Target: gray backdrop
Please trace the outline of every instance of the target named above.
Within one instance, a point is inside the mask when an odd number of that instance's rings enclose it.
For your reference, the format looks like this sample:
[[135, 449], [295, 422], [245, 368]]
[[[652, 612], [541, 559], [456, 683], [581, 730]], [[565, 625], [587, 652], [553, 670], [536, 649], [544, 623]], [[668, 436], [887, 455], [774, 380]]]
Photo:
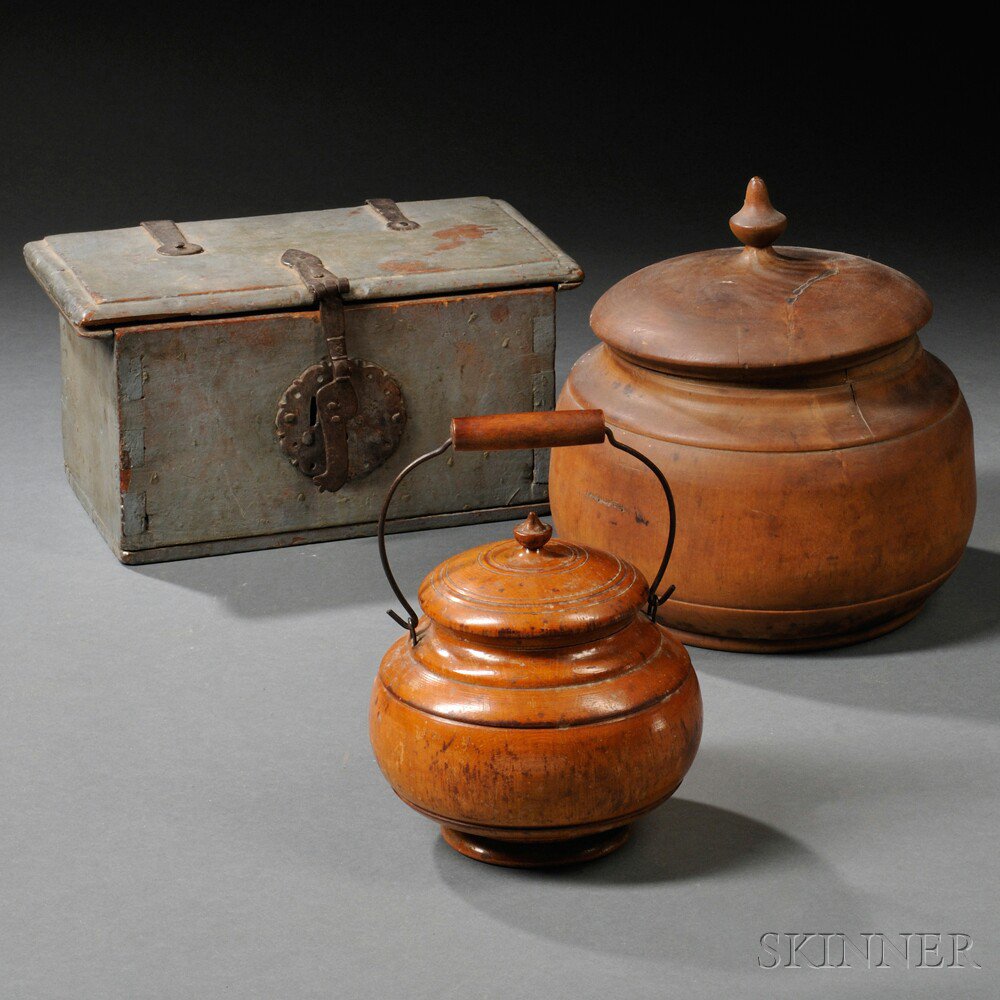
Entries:
[[[1000, 560], [1000, 381], [995, 360], [995, 254], [979, 220], [996, 207], [975, 135], [959, 116], [977, 85], [942, 68], [900, 90], [889, 74], [827, 89], [822, 54], [798, 87], [785, 86], [786, 63], [741, 84], [722, 60], [702, 68], [637, 58], [566, 80], [554, 68], [568, 54], [554, 38], [481, 62], [424, 25], [363, 32], [363, 46], [336, 49], [287, 22], [254, 23], [236, 43], [229, 22], [182, 40], [163, 26], [18, 25], [5, 43], [10, 85], [1, 123], [13, 153], [0, 164], [3, 317], [0, 338], [0, 803], [0, 996], [13, 998], [612, 997], [994, 997], [1000, 989], [998, 923]], [[638, 825], [634, 840], [618, 854], [581, 870], [531, 874], [473, 864], [444, 847], [433, 826], [398, 803], [376, 768], [366, 739], [367, 696], [381, 654], [397, 634], [373, 539], [130, 569], [117, 565], [63, 481], [55, 314], [19, 263], [20, 244], [52, 232], [131, 225], [144, 218], [192, 219], [357, 204], [367, 197], [419, 198], [482, 193], [508, 199], [585, 265], [588, 282], [560, 300], [558, 378], [591, 342], [585, 316], [614, 279], [665, 255], [730, 243], [726, 222], [750, 173], [763, 172], [790, 222], [788, 241], [865, 253], [911, 273], [934, 297], [937, 312], [923, 339], [958, 375], [975, 419], [981, 506], [963, 564], [918, 620], [896, 634], [846, 650], [809, 656], [753, 657], [693, 650], [707, 713], [701, 752], [676, 799]], [[760, 936], [768, 932], [966, 932], [981, 970], [761, 970]], [[446, 555], [505, 533], [508, 524], [395, 536], [390, 544], [407, 589]], [[927, 103], [946, 82], [955, 113], [927, 124]], [[422, 57], [419, 74], [398, 58], [401, 38]]]

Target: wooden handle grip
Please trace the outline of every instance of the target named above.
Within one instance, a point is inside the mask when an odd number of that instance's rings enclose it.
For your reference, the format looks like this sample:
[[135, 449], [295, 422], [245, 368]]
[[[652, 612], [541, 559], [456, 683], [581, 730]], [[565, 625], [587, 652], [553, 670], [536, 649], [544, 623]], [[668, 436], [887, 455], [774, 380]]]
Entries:
[[516, 413], [454, 418], [451, 424], [451, 440], [455, 450], [489, 451], [543, 448], [601, 443], [606, 433], [603, 410], [569, 410], [556, 411]]

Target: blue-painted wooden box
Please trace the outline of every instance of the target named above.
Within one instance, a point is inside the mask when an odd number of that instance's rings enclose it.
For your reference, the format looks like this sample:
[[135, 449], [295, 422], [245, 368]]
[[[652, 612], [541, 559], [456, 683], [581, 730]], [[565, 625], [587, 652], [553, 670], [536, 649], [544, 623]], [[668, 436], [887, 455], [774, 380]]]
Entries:
[[[28, 265], [61, 313], [64, 453], [69, 482], [120, 560], [140, 563], [372, 534], [386, 488], [404, 465], [445, 438], [452, 415], [553, 408], [556, 290], [579, 284], [583, 274], [572, 260], [506, 203], [488, 198], [464, 198], [215, 221], [154, 224], [110, 231], [53, 236], [24, 248]], [[547, 498], [547, 452], [514, 452], [465, 457], [459, 467], [437, 464], [418, 470], [394, 502], [394, 530], [519, 516]], [[330, 316], [342, 315], [342, 333], [358, 392], [366, 391], [363, 374], [376, 373], [377, 393], [361, 399], [356, 437], [347, 439], [351, 478], [336, 490], [321, 492], [312, 477], [316, 434], [327, 433], [316, 414], [317, 385], [309, 383], [305, 401], [292, 399], [302, 373], [330, 360]], [[281, 257], [292, 248], [314, 256], [329, 275], [346, 280], [333, 310], [318, 309], [318, 292]], [[364, 423], [383, 389], [390, 408]], [[299, 446], [313, 458], [293, 465]], [[382, 450], [367, 471], [373, 448]]]

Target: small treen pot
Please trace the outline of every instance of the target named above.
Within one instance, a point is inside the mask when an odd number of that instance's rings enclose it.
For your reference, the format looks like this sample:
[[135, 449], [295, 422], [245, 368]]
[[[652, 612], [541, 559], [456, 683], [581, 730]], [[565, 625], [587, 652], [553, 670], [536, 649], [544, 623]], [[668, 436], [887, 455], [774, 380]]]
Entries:
[[[917, 335], [932, 313], [925, 291], [900, 272], [862, 257], [831, 251], [772, 245], [785, 229], [786, 217], [772, 207], [762, 180], [754, 178], [730, 228], [744, 246], [688, 254], [648, 266], [617, 283], [599, 299], [590, 317], [593, 330], [603, 342], [577, 360], [557, 404], [563, 410], [602, 408], [615, 434], [667, 470], [685, 529], [673, 557], [679, 587], [660, 617], [685, 643], [732, 650], [787, 651], [843, 645], [880, 635], [909, 621], [956, 567], [971, 531], [976, 499], [972, 426], [968, 409], [951, 371], [922, 347]], [[550, 481], [552, 511], [558, 531], [606, 549], [649, 571], [664, 530], [648, 513], [657, 495], [616, 450], [600, 446], [553, 454]]]
[[391, 574], [380, 529], [380, 552], [389, 581], [408, 616], [390, 615], [408, 630], [385, 654], [373, 690], [369, 716], [371, 742], [380, 768], [402, 801], [440, 824], [447, 843], [462, 854], [492, 864], [529, 867], [577, 862], [603, 856], [624, 843], [632, 822], [675, 792], [695, 756], [701, 735], [702, 705], [698, 682], [685, 648], [656, 622], [657, 589], [669, 559], [673, 536], [673, 504], [665, 478], [647, 459], [614, 441], [600, 412], [514, 414], [454, 419], [450, 440], [406, 468], [390, 489], [383, 508], [382, 524], [395, 489], [411, 468], [449, 449], [484, 451], [609, 443], [626, 451], [654, 471], [669, 502], [671, 518], [662, 558], [650, 588], [632, 564], [607, 553], [553, 535], [534, 513], [514, 530], [514, 537], [474, 548], [446, 560], [424, 579], [418, 595], [425, 615], [418, 618]]

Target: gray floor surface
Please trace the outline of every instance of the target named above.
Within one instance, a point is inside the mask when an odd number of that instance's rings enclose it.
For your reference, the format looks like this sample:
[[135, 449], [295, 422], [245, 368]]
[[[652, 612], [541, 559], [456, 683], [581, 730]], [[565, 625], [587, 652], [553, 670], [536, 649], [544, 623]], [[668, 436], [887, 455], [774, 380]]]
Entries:
[[[640, 824], [631, 844], [603, 862], [563, 873], [525, 873], [477, 865], [446, 849], [432, 825], [397, 802], [373, 762], [365, 729], [368, 693], [381, 654], [397, 634], [373, 538], [132, 569], [115, 562], [63, 480], [58, 421], [58, 353], [54, 314], [25, 273], [8, 280], [0, 383], [0, 622], [0, 998], [427, 997], [548, 998], [996, 997], [1000, 992], [998, 827], [1000, 823], [1000, 394], [993, 319], [958, 293], [941, 295], [930, 347], [952, 366], [966, 391], [976, 424], [981, 506], [969, 550], [957, 573], [916, 621], [896, 634], [853, 648], [811, 656], [753, 657], [693, 650], [707, 712], [701, 751], [677, 798]], [[762, 934], [807, 932], [968, 933], [979, 969], [760, 969]], [[422, 574], [452, 552], [504, 534], [507, 524], [399, 535], [391, 541], [400, 578], [412, 589]], [[589, 344], [582, 298], [561, 319], [559, 373]]]

